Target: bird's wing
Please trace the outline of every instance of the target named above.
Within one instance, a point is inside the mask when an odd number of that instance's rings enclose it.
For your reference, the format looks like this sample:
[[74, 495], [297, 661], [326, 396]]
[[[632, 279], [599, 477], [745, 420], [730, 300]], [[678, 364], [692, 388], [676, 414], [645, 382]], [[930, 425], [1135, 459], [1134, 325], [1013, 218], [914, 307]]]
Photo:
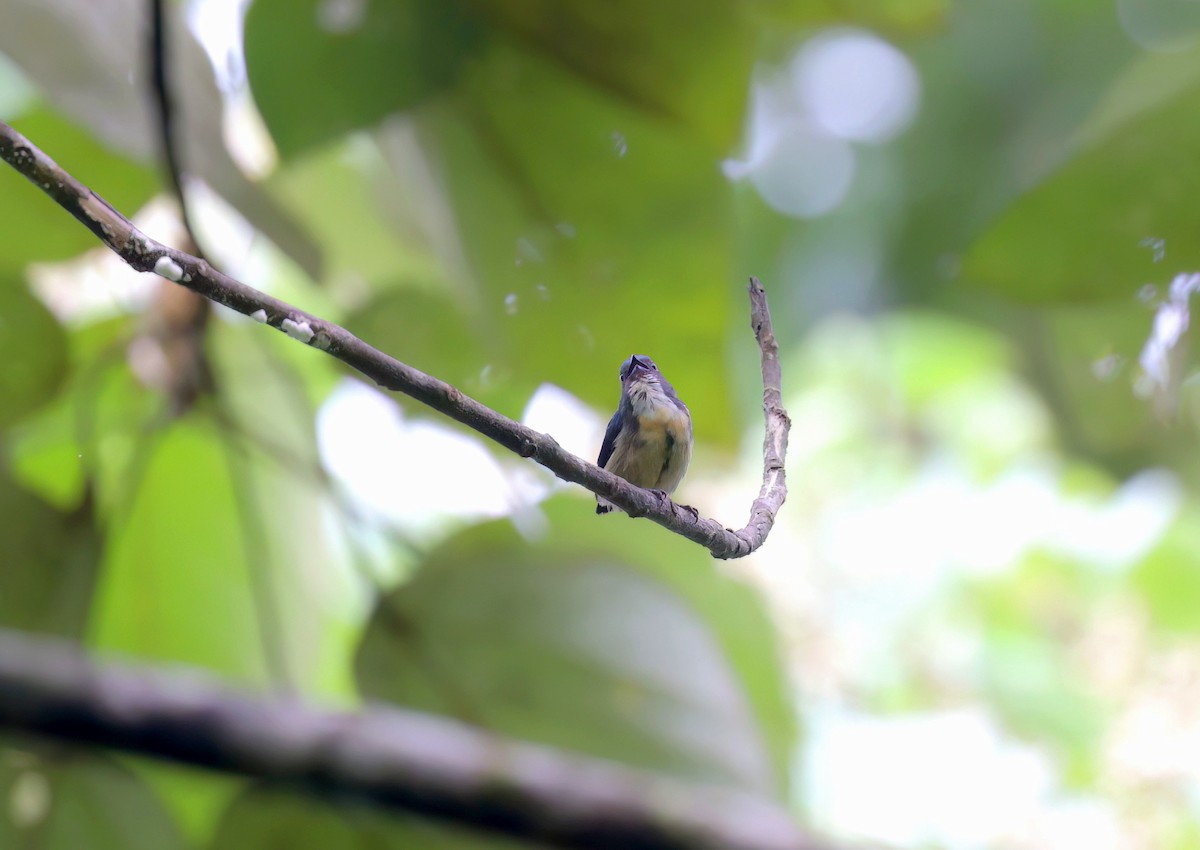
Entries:
[[597, 463], [599, 467], [604, 468], [611, 457], [614, 450], [616, 439], [621, 430], [621, 422], [620, 413], [618, 410], [609, 421], [603, 440]]

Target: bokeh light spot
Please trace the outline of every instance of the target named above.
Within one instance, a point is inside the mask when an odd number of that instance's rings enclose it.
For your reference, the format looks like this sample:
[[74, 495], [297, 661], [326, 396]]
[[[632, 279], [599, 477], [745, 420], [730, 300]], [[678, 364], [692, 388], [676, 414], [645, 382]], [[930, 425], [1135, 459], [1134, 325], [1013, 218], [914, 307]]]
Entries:
[[878, 143], [890, 140], [909, 125], [916, 113], [920, 90], [918, 75], [905, 55], [888, 43], [869, 33], [856, 30], [836, 30], [814, 37], [798, 52], [791, 67], [796, 92], [801, 104], [812, 120], [830, 135], [847, 140]]

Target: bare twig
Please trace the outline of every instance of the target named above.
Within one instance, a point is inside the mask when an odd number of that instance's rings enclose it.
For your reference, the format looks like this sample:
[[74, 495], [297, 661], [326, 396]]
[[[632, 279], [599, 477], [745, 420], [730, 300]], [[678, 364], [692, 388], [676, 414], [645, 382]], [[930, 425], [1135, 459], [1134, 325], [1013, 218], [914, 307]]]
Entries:
[[356, 714], [325, 712], [296, 701], [263, 700], [223, 689], [199, 673], [92, 662], [73, 644], [0, 629], [0, 727], [78, 744], [102, 746], [258, 778], [311, 791], [357, 796], [390, 807], [566, 847], [665, 850], [817, 850], [819, 843], [800, 832], [790, 817], [770, 803], [732, 790], [687, 784], [607, 762], [495, 737], [453, 721], [408, 711], [375, 708]]
[[774, 335], [766, 294], [757, 277], [751, 277], [749, 287], [751, 306], [751, 326], [760, 349], [763, 386], [763, 404], [766, 423], [763, 453], [764, 466], [763, 481], [759, 496], [752, 505], [750, 517], [747, 524], [737, 535], [746, 541], [752, 551], [762, 545], [774, 524], [775, 518], [787, 497], [785, 462], [791, 421], [782, 403], [782, 380], [777, 341]]
[[783, 464], [789, 421], [781, 406], [778, 356], [764, 290], [754, 279], [750, 286], [752, 321], [761, 350], [767, 430], [764, 455], [764, 482], [747, 526], [736, 532], [650, 491], [635, 486], [562, 449], [551, 436], [533, 430], [482, 405], [453, 386], [382, 353], [334, 323], [327, 322], [223, 274], [203, 260], [150, 239], [99, 196], [79, 182], [14, 129], [0, 121], [0, 157], [54, 199], [132, 267], [140, 271], [153, 271], [215, 302], [267, 324], [333, 356], [388, 389], [408, 395], [480, 433], [524, 458], [531, 458], [564, 480], [582, 485], [635, 516], [645, 517], [705, 547], [717, 558], [742, 558], [762, 545], [786, 496]]

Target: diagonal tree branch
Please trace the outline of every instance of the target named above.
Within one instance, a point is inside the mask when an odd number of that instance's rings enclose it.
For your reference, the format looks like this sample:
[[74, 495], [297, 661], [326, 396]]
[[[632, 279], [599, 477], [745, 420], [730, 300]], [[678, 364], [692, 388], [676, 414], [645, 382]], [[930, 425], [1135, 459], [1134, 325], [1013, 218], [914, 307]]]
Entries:
[[76, 645], [0, 629], [0, 728], [86, 745], [101, 746], [243, 775], [312, 791], [365, 798], [380, 805], [571, 848], [642, 850], [817, 850], [824, 845], [800, 832], [790, 817], [770, 803], [729, 789], [687, 784], [604, 761], [496, 737], [443, 718], [395, 709], [375, 708], [355, 714], [322, 711], [297, 701], [265, 700], [222, 689], [199, 672], [92, 662]]
[[323, 320], [221, 273], [202, 259], [168, 247], [144, 235], [127, 218], [58, 165], [12, 127], [0, 121], [0, 156], [81, 222], [128, 264], [141, 272], [153, 271], [211, 300], [275, 328], [342, 361], [385, 388], [408, 395], [480, 433], [522, 457], [533, 459], [562, 479], [583, 486], [636, 516], [645, 517], [707, 548], [716, 558], [738, 558], [762, 546], [786, 497], [784, 467], [789, 421], [781, 403], [780, 366], [765, 292], [756, 279], [750, 279], [751, 320], [761, 352], [766, 429], [763, 484], [746, 526], [736, 532], [683, 506], [634, 485], [564, 450], [550, 435], [536, 432], [472, 399], [453, 386], [382, 353], [334, 323]]

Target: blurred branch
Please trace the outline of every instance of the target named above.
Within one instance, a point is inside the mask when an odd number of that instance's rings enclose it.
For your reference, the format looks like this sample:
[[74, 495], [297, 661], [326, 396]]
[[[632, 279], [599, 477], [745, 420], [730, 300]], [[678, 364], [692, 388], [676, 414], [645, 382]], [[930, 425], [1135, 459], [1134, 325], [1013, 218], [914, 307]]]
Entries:
[[759, 497], [753, 503], [750, 520], [742, 530], [734, 531], [713, 520], [699, 517], [695, 510], [638, 487], [564, 450], [551, 436], [533, 430], [482, 405], [453, 386], [382, 353], [334, 323], [327, 322], [223, 274], [202, 259], [168, 247], [144, 235], [128, 219], [59, 166], [13, 128], [0, 121], [0, 157], [54, 199], [132, 267], [142, 272], [155, 272], [215, 302], [267, 324], [342, 361], [385, 388], [408, 395], [489, 438], [522, 457], [531, 458], [562, 479], [579, 484], [624, 509], [630, 516], [645, 517], [705, 547], [717, 558], [743, 557], [762, 545], [786, 496], [783, 464], [789, 421], [781, 405], [779, 360], [765, 293], [755, 278], [750, 285], [752, 322], [761, 352], [767, 432], [764, 448], [764, 478]]
[[[172, 400], [173, 414], [178, 415], [189, 408], [203, 390], [212, 388], [213, 378], [204, 343], [208, 319], [212, 311], [210, 302], [190, 292], [173, 287], [162, 291], [148, 314], [151, 320], [144, 335], [153, 340], [166, 356], [164, 360], [171, 365], [164, 376], [167, 380], [162, 388]], [[183, 186], [183, 167], [170, 74], [170, 13], [166, 6], [167, 0], [148, 0], [150, 27], [146, 56], [149, 66], [149, 87], [159, 139], [160, 154], [169, 189], [175, 198], [184, 232], [184, 246], [200, 258], [206, 258], [196, 234]]]
[[376, 708], [355, 714], [322, 711], [295, 700], [266, 700], [222, 689], [198, 672], [92, 662], [76, 645], [0, 629], [0, 728], [81, 744], [101, 746], [257, 778], [318, 793], [362, 797], [383, 806], [572, 848], [623, 848], [633, 850], [815, 850], [822, 845], [799, 832], [791, 818], [771, 804], [735, 791], [686, 784], [608, 762], [496, 737], [446, 719], [401, 710]]
[[164, 167], [173, 193], [179, 206], [181, 220], [190, 240], [197, 248], [197, 253], [202, 255], [189, 212], [184, 193], [181, 160], [175, 132], [174, 108], [169, 77], [168, 30], [164, 0], [148, 0], [151, 24], [148, 50], [150, 65], [150, 87], [155, 109]]

